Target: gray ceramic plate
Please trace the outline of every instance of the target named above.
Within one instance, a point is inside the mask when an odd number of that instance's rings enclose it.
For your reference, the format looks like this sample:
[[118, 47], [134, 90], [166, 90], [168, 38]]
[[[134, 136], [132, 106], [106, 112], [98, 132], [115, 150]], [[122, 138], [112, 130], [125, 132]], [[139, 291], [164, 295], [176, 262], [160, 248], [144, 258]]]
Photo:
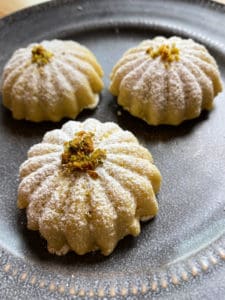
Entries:
[[[17, 210], [16, 205], [18, 180], [17, 176], [20, 163], [26, 158], [26, 152], [31, 145], [40, 141], [44, 133], [48, 130], [60, 127], [66, 120], [58, 124], [46, 123], [37, 124], [13, 120], [9, 111], [1, 107], [0, 112], [0, 286], [0, 299], [43, 299], [98, 298], [125, 297], [143, 299], [155, 298], [166, 299], [216, 299], [225, 299], [225, 173], [224, 169], [225, 153], [225, 115], [224, 92], [215, 100], [215, 108], [210, 114], [204, 113], [196, 120], [186, 122], [177, 127], [164, 126], [152, 127], [131, 116], [118, 107], [115, 100], [105, 88], [102, 94], [100, 104], [96, 110], [82, 113], [77, 120], [83, 120], [90, 116], [103, 121], [114, 121], [124, 128], [132, 131], [151, 151], [164, 179], [159, 196], [160, 211], [156, 219], [142, 226], [142, 234], [137, 238], [128, 237], [121, 241], [112, 255], [107, 258], [95, 253], [81, 257], [71, 253], [62, 258], [48, 254], [45, 241], [41, 239], [38, 233], [27, 230], [25, 212]], [[110, 83], [108, 77], [113, 65], [126, 49], [135, 45], [143, 39], [159, 35], [169, 36], [174, 34], [193, 38], [206, 45], [218, 62], [224, 81], [225, 77], [225, 48], [222, 44], [225, 39], [225, 7], [208, 1], [146, 0], [97, 0], [66, 0], [52, 2], [23, 11], [0, 20], [0, 72], [14, 50], [34, 41], [57, 38], [76, 40], [88, 46], [96, 55], [105, 70], [105, 87]], [[118, 109], [123, 113], [120, 117], [117, 113]]]

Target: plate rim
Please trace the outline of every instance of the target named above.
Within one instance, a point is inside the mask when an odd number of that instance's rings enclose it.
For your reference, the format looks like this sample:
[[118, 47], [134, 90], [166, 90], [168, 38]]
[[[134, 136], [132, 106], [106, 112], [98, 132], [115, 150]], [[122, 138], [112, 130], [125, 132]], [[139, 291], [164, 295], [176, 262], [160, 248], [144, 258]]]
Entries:
[[[26, 8], [4, 17], [5, 18], [0, 19], [0, 31], [7, 25], [12, 23], [17, 22], [27, 16], [27, 14], [33, 14], [37, 12], [41, 12], [43, 10], [47, 10], [53, 7], [59, 7], [64, 4], [72, 4], [77, 5], [81, 4], [81, 0], [53, 0], [30, 7]], [[176, 275], [171, 274], [171, 283], [162, 277], [162, 281], [158, 284], [153, 281], [150, 288], [152, 292], [157, 292], [157, 293], [161, 290], [166, 290], [169, 285], [177, 286], [179, 282], [176, 277]], [[119, 296], [126, 296], [129, 291], [134, 297], [138, 293], [144, 295], [149, 292], [148, 287], [143, 283], [140, 291], [136, 291], [134, 286], [130, 291], [126, 290], [126, 288], [122, 289], [117, 295], [117, 290], [109, 290], [110, 297]], [[225, 13], [225, 4], [220, 3], [207, 0], [188, 0], [180, 1], [180, 0], [176, 2], [197, 3], [215, 9], [221, 10], [222, 9]], [[187, 281], [192, 279], [199, 275], [199, 271], [204, 273], [208, 270], [209, 266], [202, 261], [202, 267], [200, 271], [194, 266], [190, 266], [189, 274], [183, 274], [183, 281]], [[4, 250], [0, 248], [0, 262], [6, 260], [7, 262], [3, 264], [2, 270], [6, 275], [10, 272], [14, 272], [16, 270], [12, 270], [12, 265], [7, 258], [7, 254]], [[217, 252], [215, 257], [211, 257], [211, 264], [214, 265], [218, 264], [221, 261], [225, 261], [225, 252], [222, 247], [218, 247]], [[21, 282], [25, 282], [27, 279], [28, 273], [25, 272], [21, 274], [15, 273], [15, 274]], [[93, 296], [103, 297], [105, 292], [101, 289], [96, 291], [92, 291], [94, 293]], [[57, 287], [57, 290], [60, 296], [63, 292], [64, 294], [65, 287], [61, 286]], [[81, 289], [76, 295], [80, 297], [85, 297], [86, 292]], [[43, 279], [40, 279], [39, 284], [41, 288], [45, 287], [45, 283], [43, 283]], [[71, 288], [68, 295], [73, 296], [75, 292]], [[30, 280], [30, 283], [34, 285], [36, 284], [36, 280], [33, 284]], [[94, 2], [94, 0], [89, 0], [89, 2]], [[88, 291], [90, 295], [91, 291]]]

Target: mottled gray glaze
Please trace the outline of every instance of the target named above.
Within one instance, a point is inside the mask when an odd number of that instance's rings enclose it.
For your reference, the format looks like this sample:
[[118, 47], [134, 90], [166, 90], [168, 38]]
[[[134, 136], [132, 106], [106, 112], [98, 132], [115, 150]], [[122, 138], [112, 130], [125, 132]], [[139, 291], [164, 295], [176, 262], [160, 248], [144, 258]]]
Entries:
[[[95, 53], [105, 72], [105, 85], [98, 108], [94, 111], [87, 111], [78, 116], [79, 121], [93, 116], [101, 121], [113, 121], [136, 134], [142, 144], [150, 149], [163, 176], [163, 185], [158, 197], [160, 208], [158, 217], [142, 226], [142, 234], [137, 238], [128, 237], [121, 241], [111, 256], [105, 257], [95, 253], [80, 257], [72, 253], [60, 258], [47, 253], [45, 241], [40, 238], [38, 233], [26, 230], [26, 212], [16, 209], [16, 203], [18, 180], [18, 166], [26, 159], [26, 153], [30, 146], [40, 141], [45, 131], [59, 127], [67, 120], [55, 124], [46, 122], [38, 124], [13, 120], [10, 112], [1, 106], [0, 111], [0, 282], [0, 299], [38, 299], [107, 298], [149, 299], [149, 297], [157, 299], [216, 299], [224, 299], [225, 289], [225, 233], [225, 173], [224, 169], [225, 153], [225, 117], [224, 92], [215, 100], [215, 109], [210, 113], [203, 113], [198, 119], [186, 122], [177, 127], [164, 126], [152, 127], [140, 120], [131, 116], [118, 107], [115, 100], [108, 91], [109, 75], [112, 67], [126, 49], [137, 44], [144, 39], [159, 35], [180, 35], [184, 37], [191, 37], [205, 44], [218, 62], [224, 82], [225, 76], [225, 50], [223, 43], [225, 39], [225, 7], [208, 1], [148, 0], [91, 0], [63, 1], [59, 0], [29, 9], [0, 20], [0, 73], [14, 50], [35, 41], [57, 38], [76, 40], [86, 45]], [[116, 115], [118, 110], [122, 112], [121, 116]]]

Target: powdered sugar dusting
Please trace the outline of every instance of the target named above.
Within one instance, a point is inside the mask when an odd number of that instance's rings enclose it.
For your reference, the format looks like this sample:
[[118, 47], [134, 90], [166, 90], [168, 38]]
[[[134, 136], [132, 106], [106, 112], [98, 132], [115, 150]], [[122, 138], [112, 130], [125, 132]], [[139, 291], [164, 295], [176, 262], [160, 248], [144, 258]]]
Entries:
[[[148, 150], [141, 146], [132, 133], [123, 130], [117, 125], [111, 122], [102, 123], [94, 119], [89, 119], [84, 122], [69, 121], [59, 130], [53, 130], [45, 134], [42, 143], [32, 146], [28, 153], [30, 158], [21, 165], [20, 170], [21, 181], [18, 191], [18, 207], [27, 208], [28, 228], [35, 230], [39, 230], [41, 234], [48, 242], [48, 248], [50, 252], [62, 255], [71, 250], [81, 254], [100, 249], [103, 254], [107, 255], [111, 253], [119, 240], [128, 234], [136, 235], [140, 234], [140, 227], [139, 220], [144, 217], [155, 215], [158, 209], [155, 194], [160, 188], [161, 176], [158, 170], [153, 164], [152, 158]], [[85, 172], [64, 173], [61, 163], [64, 142], [70, 140], [79, 130], [92, 131], [94, 135], [94, 148], [106, 149], [106, 157], [96, 169], [98, 177], [94, 179]]]
[[[178, 37], [165, 38], [163, 37], [157, 37], [151, 40], [145, 40], [136, 47], [129, 49], [122, 57], [115, 66], [111, 74], [111, 80], [110, 91], [116, 96], [118, 96], [118, 103], [121, 105], [133, 115], [143, 119], [148, 123], [153, 125], [164, 124], [169, 124], [176, 125], [185, 120], [197, 117], [203, 109], [211, 110], [214, 98], [222, 89], [222, 84], [219, 71], [215, 60], [209, 53], [206, 48], [190, 39], [185, 40]], [[176, 46], [179, 50], [179, 59], [171, 62], [165, 62], [158, 56], [153, 58], [148, 53], [148, 49], [157, 49], [161, 45]], [[199, 72], [201, 72], [201, 76], [199, 80]]]
[[103, 74], [101, 67], [94, 56], [88, 49], [73, 41], [67, 41], [53, 40], [51, 41], [42, 41], [40, 45], [53, 54], [50, 60], [45, 64], [41, 66], [32, 62], [32, 49], [39, 44], [31, 44], [27, 48], [23, 48], [16, 51], [4, 68], [2, 88], [4, 105], [12, 111], [14, 118], [19, 119], [25, 119], [38, 122], [45, 120], [58, 121], [64, 117], [75, 118], [82, 109], [87, 108], [95, 108], [99, 101], [98, 93], [102, 90], [103, 86], [102, 78]]

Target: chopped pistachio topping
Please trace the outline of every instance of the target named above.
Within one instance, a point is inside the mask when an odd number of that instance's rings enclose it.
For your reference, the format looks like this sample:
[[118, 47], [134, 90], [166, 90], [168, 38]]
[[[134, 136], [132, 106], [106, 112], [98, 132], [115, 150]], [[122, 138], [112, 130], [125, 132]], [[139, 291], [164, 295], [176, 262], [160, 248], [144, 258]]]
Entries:
[[92, 178], [97, 179], [98, 175], [95, 170], [99, 165], [103, 163], [103, 161], [106, 157], [106, 150], [100, 149], [94, 149], [93, 137], [94, 135], [92, 132], [80, 131], [75, 134], [74, 140], [69, 141], [64, 143], [64, 151], [62, 155], [62, 165], [66, 170], [71, 172], [76, 171], [80, 171], [87, 172]]
[[147, 55], [148, 54], [154, 59], [160, 56], [162, 61], [167, 64], [168, 63], [170, 63], [174, 61], [179, 61], [180, 57], [180, 55], [179, 57], [180, 52], [179, 48], [177, 48], [175, 43], [174, 43], [171, 45], [163, 44], [159, 46], [159, 47], [155, 49], [151, 47], [146, 50]]
[[40, 66], [42, 66], [48, 63], [50, 63], [49, 62], [53, 55], [54, 54], [44, 48], [42, 45], [36, 45], [38, 46], [34, 46], [32, 50], [32, 63], [35, 63], [39, 65]]

